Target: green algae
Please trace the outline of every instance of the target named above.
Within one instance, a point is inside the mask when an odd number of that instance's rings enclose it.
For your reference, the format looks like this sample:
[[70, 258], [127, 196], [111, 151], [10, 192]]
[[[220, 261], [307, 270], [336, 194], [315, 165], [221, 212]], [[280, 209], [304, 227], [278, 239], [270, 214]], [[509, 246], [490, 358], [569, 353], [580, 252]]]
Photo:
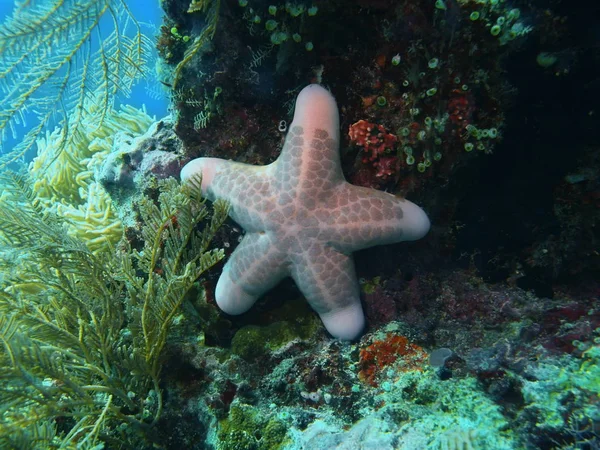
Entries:
[[[242, 327], [233, 337], [231, 349], [233, 353], [250, 362], [265, 356], [293, 341], [302, 340], [307, 340], [316, 335], [321, 326], [320, 322], [308, 308], [304, 300], [289, 302], [272, 313], [275, 319], [282, 319], [265, 326], [249, 325]], [[292, 317], [296, 320], [284, 320]]]
[[218, 445], [219, 450], [276, 450], [282, 448], [285, 442], [285, 437], [287, 433], [287, 427], [280, 421], [274, 418], [266, 419], [262, 417], [258, 409], [248, 405], [236, 405], [231, 407], [228, 418], [221, 421], [218, 433], [219, 444]]

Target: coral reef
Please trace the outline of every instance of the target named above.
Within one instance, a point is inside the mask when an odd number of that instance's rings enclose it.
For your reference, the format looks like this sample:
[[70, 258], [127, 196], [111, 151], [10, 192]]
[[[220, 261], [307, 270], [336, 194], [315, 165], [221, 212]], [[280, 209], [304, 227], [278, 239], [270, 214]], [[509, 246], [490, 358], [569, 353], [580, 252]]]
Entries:
[[487, 448], [499, 450], [516, 448], [513, 433], [505, 431], [506, 423], [499, 407], [478, 390], [477, 383], [472, 379], [457, 380], [442, 382], [430, 371], [424, 372], [410, 372], [403, 374], [395, 374], [386, 382], [381, 391], [373, 396], [378, 407], [366, 406], [362, 409], [363, 418], [346, 429], [324, 418], [316, 420], [304, 430], [292, 429], [291, 434], [293, 443], [283, 448], [289, 449], [348, 448], [408, 449], [417, 448]]
[[533, 364], [525, 368], [525, 376], [519, 380], [522, 385], [523, 398], [525, 406], [521, 414], [525, 417], [532, 416], [538, 419], [535, 425], [538, 433], [548, 435], [559, 432], [566, 428], [567, 424], [574, 422], [584, 426], [593, 425], [598, 419], [600, 415], [600, 405], [592, 400], [600, 397], [600, 348], [597, 344], [600, 340], [598, 335], [594, 340], [594, 345], [589, 347], [583, 343], [580, 358], [552, 357]]
[[277, 450], [283, 447], [284, 441], [288, 430], [284, 423], [276, 418], [267, 419], [250, 405], [237, 405], [231, 408], [228, 418], [222, 421], [217, 435], [220, 443], [217, 447], [221, 450], [251, 449], [262, 450]]
[[[231, 317], [206, 335], [207, 347], [182, 345], [183, 358], [202, 382], [169, 379], [171, 408], [177, 411], [187, 406], [195, 418], [173, 426], [181, 433], [202, 423], [197, 436], [211, 448], [230, 448], [240, 441], [255, 448], [264, 445], [260, 434], [247, 432], [249, 423], [262, 428], [273, 419], [290, 431], [279, 442], [287, 448], [587, 448], [598, 442], [597, 394], [587, 380], [594, 380], [592, 348], [600, 322], [596, 299], [597, 243], [597, 139], [582, 153], [576, 142], [553, 130], [575, 130], [589, 140], [593, 119], [584, 127], [580, 119], [567, 120], [562, 110], [543, 125], [539, 105], [557, 111], [557, 95], [583, 118], [595, 105], [560, 92], [574, 92], [565, 81], [577, 66], [576, 52], [560, 42], [576, 29], [568, 20], [568, 7], [558, 11], [527, 2], [469, 0], [312, 2], [202, 1], [193, 9], [184, 0], [164, 0], [166, 16], [158, 47], [164, 56], [165, 81], [173, 82], [172, 102], [176, 112], [174, 128], [188, 157], [216, 157], [257, 165], [272, 163], [288, 129], [294, 96], [308, 83], [319, 83], [330, 89], [340, 107], [342, 169], [349, 182], [415, 198], [434, 219], [432, 232], [425, 241], [401, 249], [391, 246], [359, 253], [356, 263], [368, 333], [355, 345], [327, 341], [317, 322], [309, 334], [298, 329], [294, 320], [306, 321], [305, 313], [276, 310], [279, 300], [299, 297], [297, 291], [285, 281], [245, 316]], [[227, 244], [239, 242], [240, 228], [233, 224], [220, 234]], [[208, 304], [214, 305], [214, 279], [207, 282]], [[595, 81], [580, 65], [578, 75], [590, 85]], [[594, 50], [586, 52], [586, 62], [593, 70]], [[579, 160], [565, 154], [574, 144]], [[518, 116], [510, 106], [516, 101], [523, 114]], [[252, 408], [263, 413], [258, 418], [248, 412]]]
[[[5, 246], [0, 249], [1, 395], [0, 446], [23, 448], [35, 441], [41, 447], [235, 449], [521, 449], [586, 450], [600, 447], [599, 263], [598, 206], [598, 48], [589, 32], [598, 28], [597, 15], [564, 1], [454, 0], [371, 0], [298, 2], [249, 0], [161, 0], [166, 15], [157, 40], [162, 84], [170, 88], [173, 118], [151, 124], [144, 116], [136, 129], [131, 118], [141, 113], [125, 108], [90, 124], [117, 127], [97, 140], [71, 133], [72, 152], [55, 151], [65, 133], [48, 134], [30, 171], [34, 184], [10, 176], [0, 196], [0, 227]], [[173, 181], [162, 181], [194, 157], [213, 157], [260, 166], [276, 160], [288, 130], [295, 97], [310, 82], [329, 88], [339, 106], [342, 172], [350, 183], [408, 196], [425, 208], [434, 226], [423, 241], [356, 252], [355, 264], [366, 321], [365, 334], [352, 343], [331, 339], [296, 287], [286, 280], [259, 299], [249, 313], [233, 317], [218, 311], [214, 290], [223, 266], [202, 272], [232, 253], [245, 236], [242, 227], [225, 218], [225, 206], [216, 202], [214, 222], [187, 220], [208, 213], [195, 192], [180, 191]], [[205, 259], [194, 252], [214, 235], [215, 250]], [[185, 270], [188, 262], [199, 265], [193, 274]]]
[[94, 171], [94, 178], [110, 196], [114, 204], [120, 219], [124, 222], [127, 228], [135, 225], [135, 208], [142, 195], [155, 189], [157, 180], [178, 176], [181, 168], [181, 142], [173, 133], [171, 117], [167, 117], [151, 124], [145, 133], [118, 133], [114, 135], [112, 148], [109, 153], [103, 153], [95, 160]]
[[416, 345], [410, 343], [406, 337], [397, 335], [387, 334], [385, 338], [381, 340], [377, 340], [360, 350], [360, 370], [358, 375], [361, 380], [373, 386], [378, 386], [377, 377], [387, 368], [392, 365], [399, 359], [402, 364], [394, 364], [394, 371], [406, 371], [419, 370], [427, 359], [426, 354], [422, 348]]
[[[506, 2], [453, 1], [438, 9], [432, 2], [403, 2], [365, 9], [359, 2], [326, 2], [310, 6], [302, 3], [276, 2], [268, 6], [260, 2], [245, 1], [214, 8], [204, 14], [206, 26], [199, 36], [194, 36], [194, 24], [203, 19], [203, 14], [184, 12], [182, 2], [168, 1], [163, 3], [168, 16], [159, 45], [167, 63], [173, 65], [177, 85], [173, 97], [178, 113], [176, 130], [190, 150], [212, 156], [217, 154], [252, 163], [269, 161], [273, 155], [248, 152], [250, 146], [261, 137], [269, 146], [278, 138], [277, 123], [289, 119], [293, 98], [300, 87], [311, 81], [324, 81], [344, 104], [345, 116], [343, 127], [351, 135], [346, 144], [358, 144], [362, 150], [347, 155], [350, 178], [356, 184], [392, 189], [404, 193], [413, 192], [425, 183], [429, 189], [451, 181], [458, 168], [470, 159], [473, 153], [491, 153], [502, 136], [504, 118], [511, 96], [503, 76], [502, 61], [532, 30], [525, 13]], [[368, 122], [381, 131], [383, 148], [374, 138], [365, 148], [365, 137], [359, 139], [357, 127]], [[339, 24], [336, 35], [319, 31], [334, 23]]]

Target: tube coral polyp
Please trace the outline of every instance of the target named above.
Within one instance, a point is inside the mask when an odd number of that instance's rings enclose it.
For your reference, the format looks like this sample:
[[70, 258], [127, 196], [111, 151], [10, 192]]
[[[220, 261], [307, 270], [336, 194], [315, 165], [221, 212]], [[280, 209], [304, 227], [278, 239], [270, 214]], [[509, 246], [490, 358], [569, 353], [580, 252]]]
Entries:
[[384, 179], [384, 180], [393, 175], [398, 171], [400, 163], [398, 158], [395, 156], [384, 156], [375, 161], [374, 161], [373, 165], [377, 170], [375, 177]]
[[454, 90], [448, 102], [448, 110], [450, 114], [449, 117], [452, 123], [456, 125], [461, 130], [465, 129], [468, 124], [471, 123], [473, 111], [473, 107], [468, 99], [467, 95], [457, 90]]
[[398, 140], [395, 135], [388, 133], [383, 126], [371, 123], [364, 120], [360, 120], [349, 127], [349, 133], [350, 141], [358, 146], [364, 147], [362, 148], [368, 155], [363, 156], [363, 162], [365, 163], [374, 161], [378, 158], [386, 153], [386, 150], [391, 151]]
[[392, 151], [398, 139], [394, 134], [388, 133], [382, 125], [371, 123], [364, 120], [360, 120], [349, 127], [349, 133], [350, 141], [356, 145], [362, 147], [366, 154], [362, 158], [363, 164], [369, 164], [376, 169], [375, 177], [385, 180], [399, 170], [399, 161], [396, 156], [386, 155]]

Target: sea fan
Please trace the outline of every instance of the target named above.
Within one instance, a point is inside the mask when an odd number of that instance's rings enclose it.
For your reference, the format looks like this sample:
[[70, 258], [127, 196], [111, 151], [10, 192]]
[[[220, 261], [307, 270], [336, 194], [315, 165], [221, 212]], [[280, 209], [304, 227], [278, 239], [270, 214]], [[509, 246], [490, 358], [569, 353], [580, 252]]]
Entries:
[[69, 235], [61, 220], [37, 203], [29, 178], [9, 172], [0, 176], [4, 195], [0, 200], [0, 448], [26, 448], [99, 449], [109, 441], [113, 448], [142, 448], [141, 442], [151, 438], [153, 425], [159, 420], [163, 407], [160, 377], [168, 335], [190, 291], [201, 276], [224, 257], [224, 250], [212, 247], [211, 240], [228, 215], [228, 204], [216, 201], [210, 210], [200, 196], [199, 181], [182, 187], [173, 178], [158, 182], [159, 197], [156, 201], [144, 196], [139, 206], [143, 247], [133, 250], [126, 240], [111, 252], [93, 254], [82, 241]]
[[17, 126], [33, 121], [21, 141], [9, 151], [1, 149], [0, 164], [1, 168], [23, 157], [49, 125], [61, 123], [65, 129], [62, 139], [66, 145], [80, 126], [84, 112], [85, 98], [94, 100], [106, 115], [118, 93], [128, 95], [134, 82], [144, 74], [152, 44], [140, 30], [140, 26], [129, 11], [125, 0], [27, 0], [18, 2], [11, 17], [0, 26], [0, 130], [1, 142], [5, 142], [9, 130], [15, 138], [18, 134]]

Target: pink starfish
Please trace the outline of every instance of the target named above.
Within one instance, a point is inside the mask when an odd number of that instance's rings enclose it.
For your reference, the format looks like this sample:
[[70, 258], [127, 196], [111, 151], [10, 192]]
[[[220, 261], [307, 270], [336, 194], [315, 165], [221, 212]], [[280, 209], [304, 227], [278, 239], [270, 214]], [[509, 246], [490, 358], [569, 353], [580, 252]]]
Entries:
[[214, 158], [199, 158], [190, 162], [182, 169], [181, 176], [183, 182], [196, 174], [202, 173], [202, 194], [212, 201], [220, 197], [231, 203], [230, 215], [247, 233], [226, 264], [217, 285], [215, 294], [217, 303], [224, 312], [236, 315], [247, 311], [261, 295], [287, 276], [291, 276], [312, 307], [320, 316], [326, 328], [334, 337], [349, 340], [358, 338], [364, 326], [364, 318], [352, 256], [352, 252], [372, 246], [420, 239], [429, 231], [430, 223], [423, 210], [409, 201], [381, 191], [352, 185], [346, 182], [341, 169], [339, 151], [339, 114], [335, 100], [329, 92], [319, 85], [314, 84], [302, 89], [296, 101], [295, 115], [279, 158], [268, 166], [255, 166]]

